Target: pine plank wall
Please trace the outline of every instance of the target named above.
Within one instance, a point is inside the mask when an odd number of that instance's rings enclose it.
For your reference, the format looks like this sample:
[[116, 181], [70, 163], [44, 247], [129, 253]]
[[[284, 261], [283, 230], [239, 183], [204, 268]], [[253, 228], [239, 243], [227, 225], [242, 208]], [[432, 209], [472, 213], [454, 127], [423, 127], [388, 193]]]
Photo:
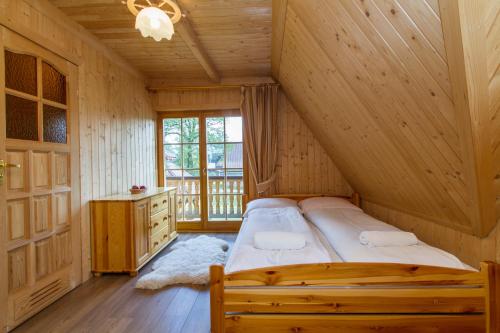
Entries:
[[155, 115], [151, 106], [151, 100], [146, 89], [144, 78], [110, 50], [106, 48], [93, 36], [72, 22], [56, 9], [45, 1], [31, 0], [0, 0], [1, 22], [8, 24], [16, 30], [36, 39], [50, 48], [59, 50], [79, 62], [79, 82], [80, 152], [82, 220], [82, 249], [84, 280], [89, 277], [90, 270], [89, 211], [88, 201], [97, 197], [125, 191], [134, 183], [152, 186], [156, 184]]

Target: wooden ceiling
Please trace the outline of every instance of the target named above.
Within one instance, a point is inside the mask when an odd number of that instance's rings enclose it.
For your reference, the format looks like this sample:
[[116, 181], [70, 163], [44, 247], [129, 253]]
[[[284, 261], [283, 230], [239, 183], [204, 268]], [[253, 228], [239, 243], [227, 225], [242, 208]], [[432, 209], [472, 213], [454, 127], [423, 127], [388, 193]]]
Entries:
[[286, 93], [354, 189], [366, 200], [420, 216], [468, 233], [484, 236], [495, 226], [500, 210], [495, 217], [495, 198], [500, 195], [498, 157], [500, 134], [498, 123], [499, 92], [498, 62], [500, 21], [498, 1], [440, 0], [314, 0], [275, 0], [273, 10], [273, 35], [272, 72]]
[[[120, 0], [49, 0], [74, 20], [96, 35], [101, 40], [149, 78], [165, 79], [174, 81], [185, 80], [207, 80], [218, 81], [222, 78], [233, 77], [266, 76], [270, 75], [270, 66], [272, 17], [271, 0], [178, 0], [177, 2], [185, 16], [175, 27], [176, 31], [172, 40], [157, 42], [150, 38], [143, 38], [134, 27], [135, 18]], [[187, 22], [187, 27], [183, 26]]]

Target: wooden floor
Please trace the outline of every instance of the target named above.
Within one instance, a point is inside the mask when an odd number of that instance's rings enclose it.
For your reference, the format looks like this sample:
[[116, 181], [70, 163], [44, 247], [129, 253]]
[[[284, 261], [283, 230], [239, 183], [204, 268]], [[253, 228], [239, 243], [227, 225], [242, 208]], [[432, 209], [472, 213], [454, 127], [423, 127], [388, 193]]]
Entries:
[[[93, 278], [71, 292], [14, 330], [13, 333], [36, 332], [67, 332], [118, 333], [123, 332], [204, 333], [209, 333], [210, 324], [209, 315], [209, 291], [208, 287], [176, 286], [165, 288], [159, 291], [150, 291], [140, 290], [133, 288], [138, 277], [132, 279], [127, 275], [104, 275], [99, 278]], [[169, 251], [168, 247], [140, 271], [139, 277], [151, 271], [152, 262]], [[236, 234], [218, 234], [213, 236], [225, 239], [232, 245], [236, 238]], [[198, 236], [194, 234], [184, 234], [179, 236], [176, 242]]]

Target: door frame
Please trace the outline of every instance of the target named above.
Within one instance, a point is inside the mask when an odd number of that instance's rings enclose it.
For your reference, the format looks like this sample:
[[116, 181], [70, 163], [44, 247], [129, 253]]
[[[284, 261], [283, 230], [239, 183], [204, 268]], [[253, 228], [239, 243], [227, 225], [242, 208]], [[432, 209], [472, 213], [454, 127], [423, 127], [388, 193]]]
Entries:
[[[206, 118], [213, 117], [241, 116], [241, 111], [237, 109], [231, 110], [212, 110], [190, 111], [172, 111], [158, 112], [157, 123], [157, 151], [158, 185], [161, 187], [165, 186], [164, 175], [164, 151], [163, 120], [170, 118], [184, 118], [195, 117], [199, 118], [200, 140], [199, 138], [200, 152], [200, 186], [201, 190], [200, 197], [201, 203], [200, 212], [201, 222], [177, 222], [178, 231], [183, 232], [236, 232], [240, 229], [242, 221], [208, 221], [207, 199], [207, 183], [206, 174], [202, 171], [206, 169]], [[242, 212], [245, 210], [249, 183], [248, 161], [244, 142], [243, 145], [243, 180], [244, 192], [242, 196]], [[243, 141], [245, 137], [245, 131], [243, 125]]]

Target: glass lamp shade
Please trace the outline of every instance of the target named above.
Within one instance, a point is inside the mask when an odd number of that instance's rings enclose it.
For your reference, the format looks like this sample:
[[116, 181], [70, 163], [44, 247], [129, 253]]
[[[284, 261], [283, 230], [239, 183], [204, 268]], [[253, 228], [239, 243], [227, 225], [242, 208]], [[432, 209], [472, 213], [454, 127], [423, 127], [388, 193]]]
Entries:
[[143, 37], [152, 37], [155, 41], [159, 41], [163, 38], [170, 40], [174, 33], [174, 29], [173, 24], [168, 16], [165, 12], [158, 8], [154, 7], [148, 7], [141, 10], [138, 14], [136, 18], [135, 28], [139, 30]]

